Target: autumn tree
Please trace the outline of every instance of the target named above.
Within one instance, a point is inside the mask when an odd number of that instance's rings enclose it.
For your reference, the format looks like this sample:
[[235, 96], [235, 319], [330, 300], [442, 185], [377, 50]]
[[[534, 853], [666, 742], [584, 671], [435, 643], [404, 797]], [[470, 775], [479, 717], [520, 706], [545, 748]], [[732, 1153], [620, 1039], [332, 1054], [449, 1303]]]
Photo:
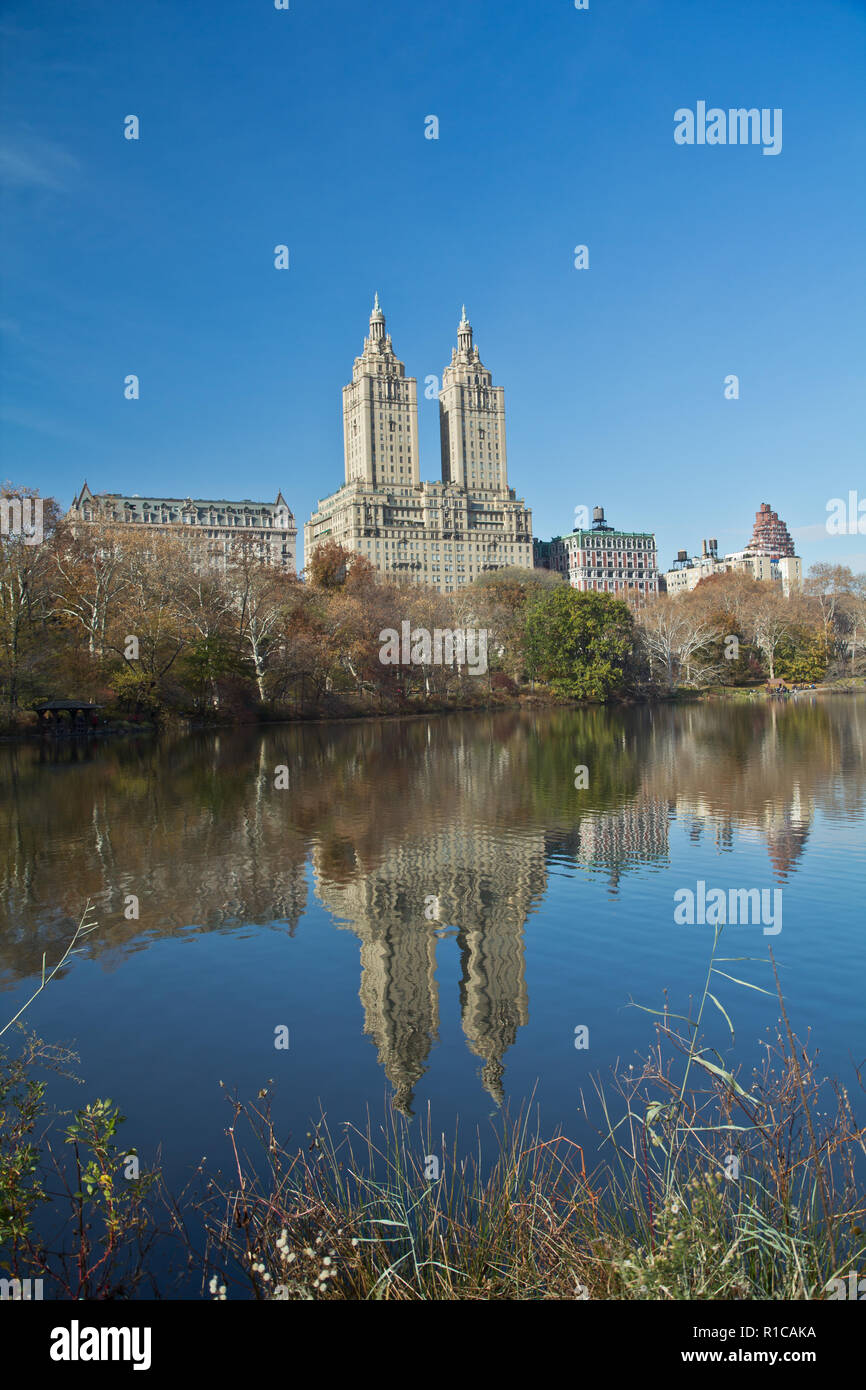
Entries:
[[305, 568], [304, 577], [313, 588], [321, 590], [330, 590], [342, 588], [346, 582], [351, 566], [362, 558], [341, 546], [338, 542], [332, 539], [319, 544], [314, 548]]
[[227, 585], [231, 600], [239, 651], [250, 660], [259, 698], [263, 703], [267, 698], [266, 675], [275, 640], [280, 630], [283, 611], [297, 582], [294, 578], [263, 562], [252, 545], [234, 548], [228, 570]]
[[100, 659], [105, 655], [107, 624], [117, 602], [128, 582], [126, 562], [130, 551], [123, 545], [126, 538], [122, 529], [94, 523], [74, 534], [65, 523], [58, 527], [52, 548], [52, 556], [56, 572], [54, 592], [58, 611], [82, 628], [87, 638], [87, 649], [91, 658]]
[[765, 583], [765, 592], [756, 601], [751, 614], [752, 638], [763, 659], [769, 679], [776, 678], [776, 666], [778, 654], [784, 641], [790, 641], [792, 626], [792, 615], [786, 599], [773, 584]]
[[847, 654], [851, 669], [854, 674], [862, 674], [866, 666], [866, 575], [856, 575], [850, 594], [846, 596], [844, 611], [845, 618], [844, 637]]
[[855, 577], [849, 567], [840, 564], [834, 565], [822, 562], [811, 566], [803, 585], [803, 593], [806, 598], [811, 599], [819, 615], [823, 639], [825, 658], [828, 662], [841, 645], [837, 622], [856, 586]]
[[114, 651], [131, 674], [155, 693], [193, 637], [188, 612], [180, 598], [191, 562], [190, 550], [182, 539], [156, 532], [139, 531], [130, 526], [123, 535], [123, 558], [126, 580], [109, 615], [106, 633], [106, 647]]
[[657, 687], [671, 694], [681, 687], [705, 684], [717, 677], [719, 670], [719, 654], [712, 649], [720, 637], [718, 620], [704, 613], [701, 606], [687, 603], [688, 595], [672, 597], [662, 595], [642, 612], [637, 636], [646, 654], [652, 677]]
[[222, 702], [224, 681], [229, 677], [244, 677], [247, 673], [243, 655], [233, 627], [233, 598], [225, 573], [220, 569], [191, 564], [179, 587], [178, 604], [191, 629], [190, 643], [181, 660], [181, 674], [183, 681], [191, 686], [196, 704], [201, 709], [208, 698], [212, 709], [220, 709]]
[[[9, 720], [15, 719], [23, 698], [37, 693], [35, 686], [40, 670], [44, 668], [52, 638], [56, 641], [58, 636], [53, 619], [51, 578], [53, 574], [51, 543], [60, 516], [56, 501], [41, 498], [41, 537], [28, 535], [22, 527], [5, 526], [0, 534], [0, 676]], [[39, 493], [32, 489], [16, 488], [7, 483], [0, 490], [0, 501], [26, 498], [36, 501]]]
[[518, 680], [526, 669], [526, 609], [531, 597], [544, 591], [562, 587], [566, 580], [559, 574], [548, 570], [508, 567], [483, 573], [462, 591], [480, 622], [489, 632], [488, 644], [492, 662], [513, 679]]

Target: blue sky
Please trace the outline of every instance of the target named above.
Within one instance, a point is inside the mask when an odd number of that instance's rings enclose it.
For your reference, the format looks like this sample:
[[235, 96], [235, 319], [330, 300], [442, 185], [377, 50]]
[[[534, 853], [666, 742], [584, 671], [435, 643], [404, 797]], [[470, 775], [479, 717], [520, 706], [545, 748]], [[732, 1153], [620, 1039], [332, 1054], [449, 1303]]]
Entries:
[[[438, 405], [423, 398], [423, 378], [443, 372], [465, 300], [483, 359], [506, 392], [510, 482], [533, 509], [536, 536], [570, 530], [575, 506], [603, 504], [615, 525], [656, 531], [662, 563], [716, 535], [723, 550], [744, 545], [758, 504], [768, 500], [792, 528], [805, 561], [832, 560], [866, 570], [866, 536], [826, 536], [826, 502], [866, 486], [863, 452], [866, 4], [861, 0], [625, 0], [591, 0], [588, 12], [565, 0], [293, 0], [287, 13], [265, 0], [79, 4], [4, 7], [0, 166], [4, 181], [0, 475], [69, 502], [85, 476], [94, 490], [271, 499], [281, 487], [301, 526], [318, 500], [343, 482], [341, 398], [378, 289], [396, 351], [419, 381], [422, 477], [439, 478]], [[767, 158], [757, 146], [676, 146], [673, 111], [698, 104], [783, 109], [783, 152]], [[141, 400], [124, 400], [126, 374], [140, 376]], [[127, 114], [141, 118], [140, 141], [122, 138]], [[275, 270], [273, 248], [288, 244], [292, 268]], [[574, 245], [589, 245], [589, 270], [573, 268]], [[727, 374], [740, 376], [740, 400], [724, 399]], [[439, 140], [424, 139], [426, 116], [439, 116]]]

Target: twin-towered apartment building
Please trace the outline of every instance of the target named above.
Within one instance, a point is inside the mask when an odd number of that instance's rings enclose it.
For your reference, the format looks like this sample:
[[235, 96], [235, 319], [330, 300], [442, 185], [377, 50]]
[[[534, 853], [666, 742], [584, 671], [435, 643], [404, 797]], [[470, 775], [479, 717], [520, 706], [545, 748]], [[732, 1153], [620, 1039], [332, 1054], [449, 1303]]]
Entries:
[[[362, 353], [355, 358], [351, 380], [343, 389], [344, 483], [322, 500], [304, 528], [305, 564], [318, 546], [331, 540], [366, 558], [383, 578], [428, 586], [451, 595], [488, 571], [510, 567], [551, 569], [578, 590], [644, 597], [693, 587], [699, 577], [722, 568], [748, 568], [755, 578], [782, 580], [786, 591], [800, 582], [801, 568], [783, 524], [765, 503], [758, 514], [755, 533], [744, 554], [698, 564], [681, 552], [674, 570], [659, 575], [655, 535], [645, 530], [616, 530], [606, 522], [603, 508], [595, 507], [592, 521], [550, 541], [533, 541], [531, 512], [508, 484], [504, 391], [480, 358], [465, 305], [439, 393], [441, 478], [423, 482], [420, 475], [417, 383], [397, 356], [376, 294]], [[69, 512], [74, 523], [133, 524], [141, 528], [184, 535], [205, 565], [226, 566], [241, 546], [266, 563], [294, 574], [297, 568], [295, 517], [280, 491], [274, 501], [174, 498], [92, 492], [85, 481]]]
[[344, 484], [321, 502], [305, 528], [305, 554], [307, 561], [317, 546], [330, 539], [366, 557], [378, 572], [391, 578], [413, 581], [449, 594], [490, 569], [533, 566], [531, 513], [508, 485], [504, 389], [493, 385], [492, 374], [482, 363], [464, 307], [449, 365], [444, 369], [440, 393], [441, 481], [421, 481], [418, 436], [417, 378], [406, 376], [404, 363], [396, 357], [377, 294], [361, 355], [355, 358], [351, 382], [343, 389]]

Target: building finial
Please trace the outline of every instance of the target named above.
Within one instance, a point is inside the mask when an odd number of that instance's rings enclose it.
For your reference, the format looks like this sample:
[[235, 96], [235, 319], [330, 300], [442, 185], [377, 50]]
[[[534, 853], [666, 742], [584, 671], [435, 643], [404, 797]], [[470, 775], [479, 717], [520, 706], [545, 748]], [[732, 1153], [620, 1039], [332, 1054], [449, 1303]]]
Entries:
[[377, 345], [380, 352], [386, 343], [385, 330], [385, 318], [379, 300], [378, 292], [376, 291], [373, 308], [370, 318], [370, 329], [369, 340], [372, 344]]
[[462, 317], [458, 329], [458, 351], [462, 354], [470, 354], [472, 351], [472, 342], [473, 332], [467, 316], [465, 303], [462, 307]]

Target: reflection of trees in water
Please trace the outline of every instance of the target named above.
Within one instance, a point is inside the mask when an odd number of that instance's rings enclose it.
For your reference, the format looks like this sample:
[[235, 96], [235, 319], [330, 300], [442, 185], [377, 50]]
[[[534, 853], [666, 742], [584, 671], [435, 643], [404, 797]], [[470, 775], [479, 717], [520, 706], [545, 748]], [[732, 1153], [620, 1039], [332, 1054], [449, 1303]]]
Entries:
[[[0, 969], [22, 976], [39, 970], [43, 950], [51, 957], [88, 898], [94, 901], [101, 928], [87, 940], [87, 953], [94, 956], [129, 946], [137, 938], [170, 935], [190, 929], [213, 930], [249, 922], [278, 922], [292, 931], [305, 906], [304, 846], [286, 827], [283, 811], [267, 791], [259, 768], [261, 740], [240, 736], [228, 753], [226, 739], [194, 739], [158, 744], [148, 741], [102, 747], [86, 766], [62, 759], [45, 765], [37, 748], [16, 747], [7, 760], [9, 795], [0, 809], [4, 848], [0, 860], [0, 886], [10, 925], [0, 934]], [[139, 899], [140, 919], [125, 918], [128, 894]]]
[[[43, 951], [54, 957], [88, 897], [96, 902], [101, 931], [88, 938], [88, 952], [113, 960], [154, 938], [191, 930], [228, 930], [242, 923], [270, 924], [292, 933], [306, 906], [305, 863], [312, 860], [316, 893], [338, 923], [359, 935], [365, 1028], [404, 1107], [426, 1067], [439, 1020], [434, 951], [442, 927], [455, 931], [461, 958], [460, 1005], [467, 1045], [481, 1059], [484, 1084], [497, 1100], [503, 1095], [503, 1057], [528, 1017], [523, 951], [523, 924], [544, 898], [549, 864], [561, 861], [616, 883], [623, 873], [667, 860], [670, 819], [683, 819], [695, 837], [712, 835], [721, 848], [733, 848], [741, 832], [762, 837], [778, 878], [790, 872], [804, 851], [816, 810], [839, 819], [863, 812], [866, 702], [842, 697], [821, 701], [520, 712], [325, 726], [275, 726], [173, 740], [1, 748], [0, 883], [6, 917], [0, 937], [0, 969], [14, 978], [38, 972]], [[123, 917], [126, 894], [140, 898], [140, 921]], [[574, 767], [589, 767], [589, 789], [574, 788]], [[289, 767], [289, 789], [274, 788], [275, 767]]]
[[734, 850], [738, 834], [750, 829], [764, 839], [778, 879], [793, 871], [808, 841], [809, 829], [818, 810], [831, 819], [863, 814], [866, 783], [866, 705], [862, 700], [839, 697], [812, 700], [797, 698], [782, 705], [772, 703], [699, 705], [678, 709], [666, 707], [656, 713], [668, 751], [664, 761], [648, 760], [642, 783], [648, 792], [669, 796], [677, 817], [691, 824], [693, 839], [711, 834], [721, 850]]

